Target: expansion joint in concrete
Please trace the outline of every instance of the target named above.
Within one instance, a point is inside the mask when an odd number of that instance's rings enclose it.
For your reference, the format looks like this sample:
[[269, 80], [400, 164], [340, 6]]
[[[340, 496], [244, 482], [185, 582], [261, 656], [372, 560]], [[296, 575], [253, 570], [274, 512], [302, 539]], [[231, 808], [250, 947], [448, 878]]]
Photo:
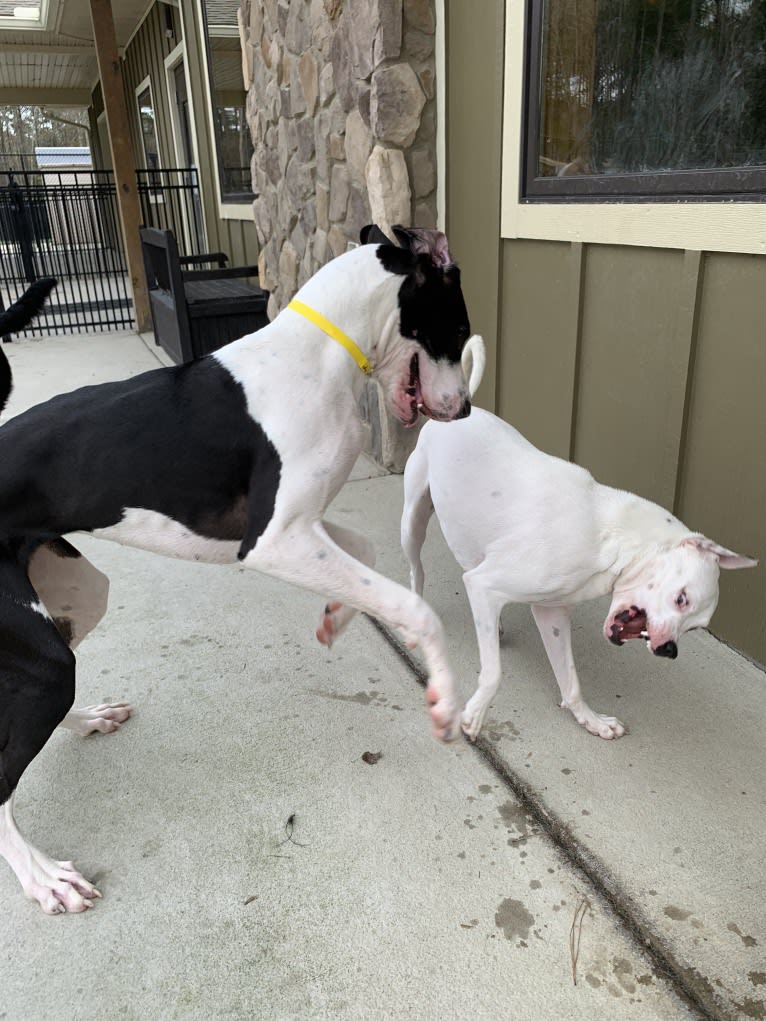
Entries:
[[[489, 740], [481, 737], [474, 743], [466, 741], [477, 755], [487, 764], [510, 793], [518, 800], [522, 807], [554, 844], [569, 866], [589, 882], [606, 906], [621, 919], [637, 948], [650, 962], [655, 971], [666, 979], [683, 1002], [706, 1021], [737, 1021], [737, 1017], [709, 991], [710, 985], [706, 977], [680, 962], [672, 950], [654, 930], [641, 909], [615, 879], [600, 858], [573, 835], [569, 826], [548, 808], [537, 792], [499, 755]], [[426, 687], [427, 676], [420, 665], [397, 635], [384, 624], [364, 614], [394, 650], [421, 686]]]

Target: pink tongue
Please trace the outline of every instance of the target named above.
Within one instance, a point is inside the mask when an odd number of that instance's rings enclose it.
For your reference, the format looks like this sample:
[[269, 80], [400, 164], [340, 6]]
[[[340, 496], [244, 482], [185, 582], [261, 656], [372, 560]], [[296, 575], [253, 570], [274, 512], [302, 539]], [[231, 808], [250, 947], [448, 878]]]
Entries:
[[647, 621], [645, 611], [632, 608], [618, 615], [615, 619], [622, 626], [618, 636], [623, 639], [639, 637], [646, 628]]

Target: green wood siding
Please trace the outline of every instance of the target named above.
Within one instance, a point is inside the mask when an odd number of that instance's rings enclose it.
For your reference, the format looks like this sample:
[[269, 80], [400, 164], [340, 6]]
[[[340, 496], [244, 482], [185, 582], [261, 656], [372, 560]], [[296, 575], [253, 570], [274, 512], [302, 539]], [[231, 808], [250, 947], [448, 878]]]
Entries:
[[687, 525], [740, 552], [762, 558], [762, 566], [721, 579], [721, 601], [711, 624], [714, 633], [766, 664], [766, 463], [762, 443], [766, 432], [766, 342], [766, 257], [670, 249], [533, 240], [501, 240], [499, 215], [503, 99], [503, 0], [484, 0], [479, 17], [474, 4], [445, 0], [447, 61], [447, 227], [451, 248], [460, 262], [472, 325], [489, 340], [490, 365], [476, 403], [495, 410], [543, 449], [586, 465], [601, 482], [632, 490], [674, 510]]
[[177, 166], [174, 148], [170, 106], [167, 89], [164, 60], [180, 41], [180, 25], [177, 12], [173, 11], [176, 34], [172, 39], [165, 36], [165, 6], [160, 4], [155, 4], [128, 47], [123, 63], [123, 76], [133, 145], [138, 165], [145, 166], [135, 90], [146, 77], [150, 77], [161, 166], [167, 168]]
[[205, 72], [202, 56], [204, 41], [200, 35], [195, 0], [182, 0], [182, 9], [168, 8], [172, 13], [174, 32], [172, 37], [166, 36], [166, 5], [155, 4], [127, 48], [123, 65], [123, 73], [133, 146], [138, 166], [142, 166], [144, 161], [135, 90], [146, 77], [150, 77], [161, 165], [165, 168], [177, 167], [178, 163], [175, 150], [171, 109], [174, 99], [169, 95], [165, 60], [182, 39], [185, 31], [185, 59], [190, 85], [189, 101], [194, 110], [194, 130], [199, 161], [198, 171], [209, 250], [224, 250], [229, 256], [231, 265], [256, 264], [258, 256], [257, 237], [253, 220], [224, 219], [219, 216], [213, 167], [214, 156], [206, 105], [206, 94], [202, 76]]
[[[766, 259], [759, 256], [711, 254], [675, 250], [527, 241], [504, 241], [498, 367], [498, 412], [543, 449], [585, 465], [599, 481], [636, 492], [673, 510], [689, 526], [742, 553], [766, 559], [766, 467], [762, 449], [766, 428], [766, 346], [763, 342], [763, 324], [766, 319]], [[713, 632], [761, 662], [766, 662], [766, 568], [722, 577], [720, 606], [712, 621]]]
[[477, 399], [485, 407], [494, 408], [496, 378], [495, 351], [498, 329], [500, 254], [499, 236], [504, 8], [503, 0], [482, 0], [480, 17], [476, 5], [463, 0], [445, 0], [446, 74], [447, 105], [446, 126], [447, 167], [443, 169], [446, 174], [446, 228], [452, 253], [461, 267], [463, 286], [473, 330], [483, 335], [489, 351], [489, 363]]

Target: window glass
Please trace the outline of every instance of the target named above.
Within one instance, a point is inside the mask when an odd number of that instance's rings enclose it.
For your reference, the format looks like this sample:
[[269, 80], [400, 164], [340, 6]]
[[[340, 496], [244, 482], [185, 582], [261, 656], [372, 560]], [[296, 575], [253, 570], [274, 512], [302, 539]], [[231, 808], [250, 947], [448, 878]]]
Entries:
[[246, 117], [246, 93], [243, 86], [241, 45], [237, 29], [236, 12], [239, 5], [238, 0], [208, 0], [202, 7], [207, 43], [207, 53], [215, 139], [222, 199], [230, 201], [246, 201], [252, 198], [251, 171], [252, 143]]
[[539, 97], [529, 96], [539, 115], [530, 126], [527, 178], [580, 177], [590, 175], [631, 175], [762, 167], [766, 164], [766, 5], [760, 0], [533, 0], [533, 47], [538, 51], [531, 56], [532, 82], [539, 81]]
[[137, 95], [138, 111], [145, 158], [145, 168], [154, 170], [159, 168], [159, 156], [156, 129], [155, 114], [149, 84]]

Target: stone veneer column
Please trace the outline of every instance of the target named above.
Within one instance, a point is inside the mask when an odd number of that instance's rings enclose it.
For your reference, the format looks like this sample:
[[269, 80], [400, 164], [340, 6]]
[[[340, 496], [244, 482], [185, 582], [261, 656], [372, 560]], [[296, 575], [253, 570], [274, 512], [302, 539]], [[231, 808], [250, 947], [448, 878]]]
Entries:
[[[431, 227], [436, 225], [436, 131], [434, 46], [435, 16], [433, 0], [243, 0], [239, 13], [249, 126], [253, 141], [254, 217], [260, 245], [259, 267], [262, 286], [270, 291], [269, 313], [272, 318], [319, 267], [358, 241], [361, 226], [375, 221], [389, 234], [392, 223]], [[382, 411], [382, 401], [371, 383], [364, 409], [371, 426], [370, 449], [380, 464], [401, 471], [417, 432], [403, 429]]]

